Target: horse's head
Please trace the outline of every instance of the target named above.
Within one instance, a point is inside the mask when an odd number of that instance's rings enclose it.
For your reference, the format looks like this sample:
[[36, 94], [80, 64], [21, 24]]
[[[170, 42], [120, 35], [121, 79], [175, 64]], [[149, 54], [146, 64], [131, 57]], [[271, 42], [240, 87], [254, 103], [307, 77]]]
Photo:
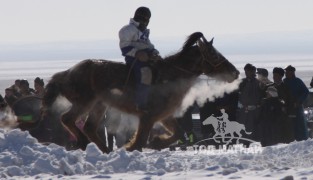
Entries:
[[208, 76], [213, 77], [219, 80], [228, 81], [226, 82], [231, 82], [238, 78], [239, 72], [233, 64], [228, 61], [225, 57], [214, 48], [213, 43], [213, 38], [211, 41], [207, 41], [201, 32], [196, 32], [189, 36], [189, 38], [185, 44], [183, 49], [186, 49], [195, 43], [197, 44], [197, 48], [196, 55], [193, 60], [198, 62], [195, 63], [198, 64], [199, 71], [204, 74]]

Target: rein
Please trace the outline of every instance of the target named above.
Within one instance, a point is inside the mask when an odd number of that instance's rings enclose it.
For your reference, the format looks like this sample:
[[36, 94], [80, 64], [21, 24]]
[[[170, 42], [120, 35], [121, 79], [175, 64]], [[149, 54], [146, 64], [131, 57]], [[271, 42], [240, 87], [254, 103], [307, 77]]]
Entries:
[[132, 74], [132, 69], [134, 65], [137, 60], [136, 58], [132, 63], [129, 69], [128, 74], [126, 80], [124, 84], [123, 91], [125, 90], [127, 85], [130, 78], [131, 72]]
[[196, 74], [191, 71], [189, 71], [187, 70], [182, 68], [175, 65], [172, 65], [173, 67], [183, 72], [193, 75], [194, 75]]

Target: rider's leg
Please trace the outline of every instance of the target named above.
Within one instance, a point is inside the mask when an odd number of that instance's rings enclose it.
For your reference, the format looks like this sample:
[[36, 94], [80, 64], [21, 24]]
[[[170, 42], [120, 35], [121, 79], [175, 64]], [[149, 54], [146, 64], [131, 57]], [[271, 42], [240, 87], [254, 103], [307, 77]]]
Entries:
[[137, 61], [134, 67], [136, 82], [136, 95], [135, 100], [137, 105], [139, 109], [146, 109], [148, 94], [149, 96], [150, 87], [152, 80], [152, 73], [151, 69], [148, 65], [147, 63], [143, 62]]

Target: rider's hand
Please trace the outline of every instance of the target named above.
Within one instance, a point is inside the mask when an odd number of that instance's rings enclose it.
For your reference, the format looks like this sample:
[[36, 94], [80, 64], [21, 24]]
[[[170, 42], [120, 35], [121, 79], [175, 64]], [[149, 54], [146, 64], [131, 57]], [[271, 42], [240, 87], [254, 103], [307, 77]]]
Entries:
[[151, 54], [153, 55], [151, 56], [159, 56], [159, 51], [155, 49], [153, 49]]
[[158, 55], [154, 55], [150, 57], [150, 60], [154, 61], [158, 61], [162, 60], [162, 57]]
[[135, 57], [135, 58], [139, 60], [139, 61], [146, 62], [149, 60], [149, 56], [147, 52], [142, 50], [140, 50], [136, 52]]

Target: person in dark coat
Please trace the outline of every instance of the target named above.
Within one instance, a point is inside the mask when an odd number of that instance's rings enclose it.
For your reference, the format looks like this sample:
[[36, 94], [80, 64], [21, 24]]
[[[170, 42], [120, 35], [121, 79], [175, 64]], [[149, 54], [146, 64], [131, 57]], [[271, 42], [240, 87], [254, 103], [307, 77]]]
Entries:
[[262, 146], [268, 146], [276, 144], [280, 142], [281, 129], [280, 118], [281, 118], [283, 113], [282, 109], [283, 105], [279, 99], [278, 96], [277, 89], [272, 85], [268, 87], [267, 86], [266, 92], [265, 90], [266, 95], [262, 102], [260, 113], [259, 125], [260, 131], [260, 139]]
[[5, 100], [1, 94], [0, 95], [0, 111], [6, 107], [7, 105], [6, 101]]
[[281, 102], [282, 106], [282, 112], [281, 116], [279, 120], [280, 134], [280, 138], [279, 142], [282, 143], [289, 143], [295, 140], [294, 137], [294, 133], [293, 124], [291, 120], [288, 116], [287, 111], [288, 104], [290, 103], [291, 95], [288, 88], [284, 82], [283, 83], [283, 78], [285, 73], [283, 68], [278, 67], [274, 67], [276, 68], [273, 68], [273, 75], [274, 85], [277, 90], [279, 101]]
[[24, 79], [20, 81], [20, 91], [21, 97], [29, 96], [34, 95], [35, 95], [35, 90], [29, 87], [29, 82], [26, 80]]
[[14, 103], [18, 100], [18, 97], [15, 96], [14, 91], [12, 88], [6, 88], [5, 91], [5, 96], [4, 98], [7, 103], [10, 107], [12, 107]]
[[304, 140], [308, 139], [308, 134], [307, 123], [304, 117], [304, 112], [303, 103], [307, 97], [309, 93], [309, 91], [302, 80], [295, 76], [295, 73], [296, 69], [292, 66], [290, 65], [285, 68], [286, 77], [283, 81], [287, 86], [290, 91], [291, 95], [291, 99], [287, 110], [290, 118], [292, 118], [293, 122], [294, 131], [295, 139], [298, 141]]
[[239, 86], [238, 102], [237, 117], [237, 121], [245, 126], [247, 132], [252, 132], [252, 134], [250, 135], [244, 135], [244, 137], [250, 139], [255, 140], [259, 140], [259, 137], [257, 137], [257, 122], [259, 117], [261, 100], [263, 96], [263, 92], [261, 87], [260, 86], [260, 82], [256, 77], [256, 67], [251, 64], [247, 63], [244, 68], [246, 77], [247, 78], [244, 78]]
[[257, 76], [258, 74], [257, 78], [262, 84], [264, 87], [264, 88], [268, 85], [274, 83], [268, 79], [268, 70], [264, 68], [257, 68]]

